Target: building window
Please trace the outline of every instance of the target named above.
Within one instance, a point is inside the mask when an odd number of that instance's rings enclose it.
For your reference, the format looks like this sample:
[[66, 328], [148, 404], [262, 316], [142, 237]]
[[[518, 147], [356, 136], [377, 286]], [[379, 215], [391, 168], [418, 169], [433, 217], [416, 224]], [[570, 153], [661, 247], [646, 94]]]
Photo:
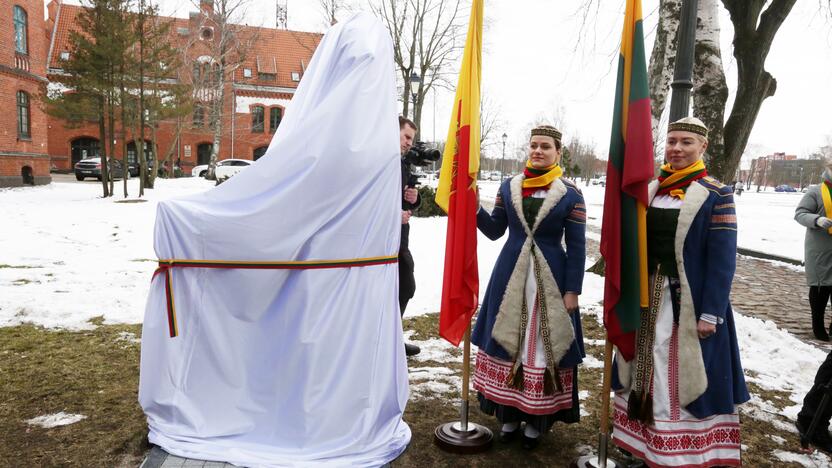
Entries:
[[68, 61], [70, 57], [70, 52], [66, 51], [62, 51], [60, 54], [60, 60], [64, 61]]
[[203, 105], [198, 104], [194, 107], [193, 118], [193, 126], [197, 128], [203, 127], [205, 123], [205, 109]]
[[264, 124], [265, 110], [263, 106], [254, 106], [251, 111], [252, 115], [252, 122], [251, 131], [253, 132], [260, 133], [264, 132]]
[[29, 95], [23, 91], [17, 91], [17, 106], [18, 128], [18, 137], [27, 139], [31, 138], [30, 127], [30, 118]]
[[279, 125], [282, 119], [282, 113], [283, 109], [278, 107], [272, 107], [270, 110], [270, 132], [275, 132]]
[[260, 72], [262, 73], [258, 73], [258, 80], [263, 81], [272, 82], [276, 81], [276, 74], [272, 73], [264, 73]]
[[21, 6], [14, 5], [13, 16], [15, 40], [15, 51], [22, 54], [28, 54], [27, 33], [27, 13]]

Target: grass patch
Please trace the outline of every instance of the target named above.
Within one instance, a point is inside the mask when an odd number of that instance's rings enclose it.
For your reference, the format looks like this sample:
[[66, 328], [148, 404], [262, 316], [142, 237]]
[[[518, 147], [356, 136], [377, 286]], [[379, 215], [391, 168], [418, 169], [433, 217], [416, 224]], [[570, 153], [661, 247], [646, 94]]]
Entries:
[[[0, 328], [0, 441], [0, 461], [25, 460], [25, 466], [86, 466], [137, 467], [148, 451], [146, 420], [137, 402], [141, 326], [137, 325], [103, 325], [103, 316], [90, 320], [97, 328], [84, 332], [52, 331], [29, 325]], [[462, 457], [441, 451], [433, 444], [433, 432], [438, 425], [458, 419], [459, 387], [439, 394], [413, 390], [404, 417], [414, 434], [408, 450], [394, 463], [394, 467], [499, 467], [565, 466], [589, 448], [596, 449], [599, 419], [602, 369], [580, 367], [579, 390], [588, 391], [590, 395], [580, 403], [584, 413], [579, 424], [567, 425], [558, 422], [534, 452], [525, 452], [518, 442], [506, 445], [496, 442], [491, 450], [483, 454]], [[797, 436], [783, 427], [792, 424], [782, 416], [772, 415], [777, 424], [742, 414], [743, 465], [757, 467], [788, 467], [801, 465], [776, 461], [772, 454], [774, 450], [796, 451], [798, 445]], [[414, 330], [412, 341], [425, 341], [438, 338], [437, 313], [405, 319], [404, 330]], [[25, 424], [26, 419], [61, 412], [84, 415], [88, 418], [71, 425], [47, 429]], [[410, 369], [430, 367], [445, 368], [461, 376], [462, 365], [461, 350], [456, 348], [448, 362], [408, 360]], [[500, 431], [497, 419], [479, 412], [475, 392], [471, 391], [470, 419], [491, 429], [495, 435]], [[779, 408], [792, 405], [786, 392], [764, 390], [750, 382], [750, 390]], [[590, 313], [582, 316], [586, 339], [601, 339], [603, 330]], [[602, 346], [587, 346], [587, 352], [601, 360]], [[780, 436], [787, 441], [779, 445], [771, 436]], [[611, 455], [622, 458], [611, 445]], [[411, 382], [417, 388], [424, 379]]]
[[[139, 344], [125, 339], [123, 333], [140, 336], [141, 326], [102, 326], [86, 332], [52, 331], [29, 325], [0, 329], [0, 435], [0, 459], [10, 463], [17, 460], [28, 466], [137, 466], [148, 449], [146, 421], [137, 401]], [[62, 411], [88, 417], [74, 424], [48, 429], [28, 425], [25, 420]]]
[[145, 203], [148, 201], [144, 199], [124, 199], [122, 200], [118, 200], [113, 203]]
[[0, 264], [0, 269], [35, 269], [44, 268], [40, 266], [22, 265], [18, 265]]

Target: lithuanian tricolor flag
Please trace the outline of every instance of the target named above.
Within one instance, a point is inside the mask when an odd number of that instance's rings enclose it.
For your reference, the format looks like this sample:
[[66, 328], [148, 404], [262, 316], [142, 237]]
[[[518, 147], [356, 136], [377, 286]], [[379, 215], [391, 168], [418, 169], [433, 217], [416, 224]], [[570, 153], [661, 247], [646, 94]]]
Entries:
[[483, 11], [483, 0], [473, 0], [467, 37], [455, 99], [455, 103], [445, 148], [435, 202], [448, 214], [443, 285], [439, 330], [441, 336], [456, 346], [462, 339], [478, 306], [479, 285], [477, 259], [476, 213], [478, 208], [476, 197], [476, 181], [479, 168], [481, 55]]
[[651, 111], [643, 37], [641, 0], [627, 0], [619, 63], [609, 155], [601, 241], [601, 253], [605, 261], [604, 320], [608, 338], [619, 350], [625, 359], [631, 360], [635, 351], [635, 332], [639, 325], [641, 310], [648, 305], [648, 285], [646, 239], [646, 208], [648, 200], [647, 187], [653, 176], [653, 143], [651, 129]]

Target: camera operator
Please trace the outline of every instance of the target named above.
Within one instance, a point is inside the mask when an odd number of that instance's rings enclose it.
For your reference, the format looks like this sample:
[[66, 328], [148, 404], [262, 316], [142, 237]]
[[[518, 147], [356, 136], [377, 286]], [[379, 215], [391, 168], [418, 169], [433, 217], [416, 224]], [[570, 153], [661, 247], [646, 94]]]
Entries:
[[[402, 184], [402, 223], [400, 249], [398, 258], [399, 270], [399, 293], [400, 311], [403, 316], [408, 302], [414, 295], [416, 286], [414, 272], [414, 261], [408, 247], [409, 241], [409, 220], [413, 212], [421, 203], [417, 189], [409, 185], [412, 175], [409, 161], [405, 157], [413, 145], [417, 129], [416, 124], [409, 119], [399, 116], [400, 130], [400, 146], [402, 158], [401, 162]], [[405, 343], [406, 356], [412, 356], [420, 353], [420, 348], [414, 344]]]

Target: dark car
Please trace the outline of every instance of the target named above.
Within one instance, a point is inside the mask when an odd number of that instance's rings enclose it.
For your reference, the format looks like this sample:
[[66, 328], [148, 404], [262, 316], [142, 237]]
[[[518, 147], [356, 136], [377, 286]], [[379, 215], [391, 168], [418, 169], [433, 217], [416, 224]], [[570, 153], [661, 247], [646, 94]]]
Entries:
[[795, 188], [791, 186], [786, 184], [782, 184], [775, 187], [775, 192], [798, 192]]
[[[99, 181], [102, 179], [101, 168], [101, 157], [93, 157], [91, 158], [84, 159], [75, 164], [74, 171], [77, 180], [82, 181], [87, 177], [96, 177]], [[109, 168], [113, 178], [122, 178], [126, 175], [123, 166], [120, 161], [113, 159], [109, 159]]]
[[[139, 161], [128, 161], [128, 172], [131, 177], [137, 177], [139, 174]], [[154, 167], [154, 160], [150, 159], [146, 160], [148, 174], [152, 172]]]

